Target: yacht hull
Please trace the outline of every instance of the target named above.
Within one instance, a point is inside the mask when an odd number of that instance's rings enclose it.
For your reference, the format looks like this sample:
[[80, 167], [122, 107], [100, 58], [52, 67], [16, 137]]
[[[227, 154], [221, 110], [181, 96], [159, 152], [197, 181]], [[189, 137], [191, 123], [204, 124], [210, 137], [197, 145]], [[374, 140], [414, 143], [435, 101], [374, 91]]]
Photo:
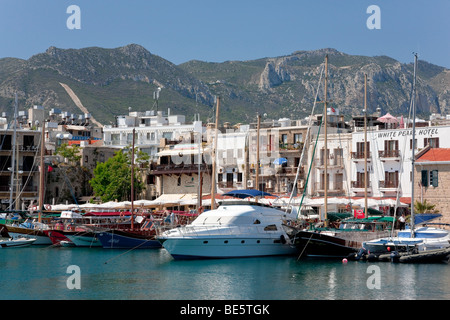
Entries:
[[160, 239], [161, 242], [165, 249], [171, 254], [174, 259], [208, 259], [256, 257], [269, 256], [292, 255], [296, 254], [297, 250], [295, 247], [283, 242], [280, 238], [271, 238], [267, 239], [261, 238], [232, 238], [228, 237], [218, 238], [205, 238], [192, 239], [186, 238], [178, 238]]

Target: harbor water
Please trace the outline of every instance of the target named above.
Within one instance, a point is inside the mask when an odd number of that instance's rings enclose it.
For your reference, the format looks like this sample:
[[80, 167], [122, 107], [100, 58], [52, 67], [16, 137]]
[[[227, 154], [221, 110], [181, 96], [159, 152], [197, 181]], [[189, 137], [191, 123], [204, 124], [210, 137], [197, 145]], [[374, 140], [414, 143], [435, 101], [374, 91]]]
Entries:
[[450, 299], [450, 270], [448, 264], [402, 264], [387, 262], [364, 262], [303, 258], [299, 260], [294, 257], [270, 257], [235, 259], [191, 260], [175, 260], [163, 249], [137, 250], [113, 250], [98, 248], [79, 248], [33, 246], [19, 249], [0, 249], [0, 300], [196, 300], [380, 300]]

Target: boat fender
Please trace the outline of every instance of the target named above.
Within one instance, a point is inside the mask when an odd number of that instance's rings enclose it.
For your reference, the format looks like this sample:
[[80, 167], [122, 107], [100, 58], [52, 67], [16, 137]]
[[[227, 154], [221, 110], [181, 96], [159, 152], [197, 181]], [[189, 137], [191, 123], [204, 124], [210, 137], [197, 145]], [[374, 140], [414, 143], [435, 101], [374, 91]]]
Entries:
[[366, 249], [362, 248], [361, 248], [357, 254], [356, 253], [355, 257], [358, 261], [362, 256], [366, 254]]
[[280, 239], [280, 240], [282, 244], [286, 244], [286, 240], [283, 234], [282, 236], [281, 234]]
[[390, 258], [392, 262], [398, 262], [400, 257], [399, 253], [397, 251], [393, 251], [390, 255]]
[[372, 253], [371, 253], [367, 255], [367, 260], [370, 262], [376, 261], [378, 260], [378, 256]]

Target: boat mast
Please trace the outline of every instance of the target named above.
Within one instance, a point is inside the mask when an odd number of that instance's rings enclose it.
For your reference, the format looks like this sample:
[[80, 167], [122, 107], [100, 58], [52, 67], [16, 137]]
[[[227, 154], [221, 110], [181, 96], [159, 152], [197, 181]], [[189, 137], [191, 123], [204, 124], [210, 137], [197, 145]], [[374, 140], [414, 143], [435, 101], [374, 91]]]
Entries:
[[42, 123], [41, 144], [40, 165], [40, 174], [39, 195], [39, 199], [38, 218], [38, 222], [41, 223], [42, 219], [42, 210], [44, 203], [44, 178], [45, 172], [44, 163], [45, 141], [45, 119], [43, 119]]
[[410, 221], [411, 227], [411, 238], [415, 238], [414, 231], [414, 179], [415, 167], [414, 169], [415, 161], [415, 131], [416, 109], [415, 105], [416, 91], [416, 78], [417, 60], [418, 58], [417, 53], [414, 53], [415, 60], [414, 61], [414, 78], [413, 82], [412, 103], [413, 116], [412, 133], [412, 156], [411, 160], [412, 166], [411, 177], [412, 181], [411, 188], [411, 223]]
[[217, 97], [216, 115], [215, 126], [215, 135], [213, 152], [212, 159], [212, 169], [211, 190], [211, 209], [215, 209], [215, 193], [216, 185], [215, 187], [216, 181], [216, 153], [217, 147], [218, 133], [219, 115], [220, 101], [220, 97]]
[[328, 163], [328, 155], [327, 136], [327, 91], [328, 69], [328, 55], [326, 55], [325, 60], [325, 75], [324, 98], [324, 152], [324, 160], [325, 158], [324, 165], [324, 218], [325, 226], [327, 226], [327, 217], [328, 205], [327, 201], [328, 189], [328, 181], [327, 177]]
[[198, 164], [198, 184], [197, 209], [197, 213], [200, 214], [200, 210], [202, 203], [202, 181], [201, 164], [202, 160], [201, 153], [202, 137], [201, 132], [198, 132], [198, 160], [197, 158]]
[[364, 165], [364, 172], [365, 192], [365, 218], [368, 218], [368, 207], [367, 190], [368, 182], [367, 161], [368, 152], [367, 143], [367, 74], [365, 74], [364, 77], [365, 82], [364, 83], [365, 98], [364, 105], [364, 160], [365, 158]]
[[134, 228], [134, 159], [135, 139], [135, 128], [133, 128], [132, 135], [133, 133], [132, 144], [132, 148], [131, 167], [131, 229], [133, 232]]
[[[13, 196], [14, 182], [14, 176], [15, 172], [14, 171], [14, 167], [16, 160], [15, 161], [16, 155], [16, 143], [17, 123], [17, 116], [18, 102], [17, 93], [15, 93], [15, 97], [14, 118], [14, 129], [12, 145], [13, 149], [11, 167], [11, 176], [10, 189], [9, 210], [12, 210], [12, 205], [13, 201], [12, 200]], [[18, 196], [16, 193], [16, 197]]]
[[255, 170], [256, 175], [255, 180], [256, 190], [259, 190], [259, 178], [260, 160], [260, 151], [259, 153], [260, 145], [260, 121], [261, 117], [259, 113], [257, 116], [257, 147], [256, 154], [257, 158], [256, 163], [256, 172]]

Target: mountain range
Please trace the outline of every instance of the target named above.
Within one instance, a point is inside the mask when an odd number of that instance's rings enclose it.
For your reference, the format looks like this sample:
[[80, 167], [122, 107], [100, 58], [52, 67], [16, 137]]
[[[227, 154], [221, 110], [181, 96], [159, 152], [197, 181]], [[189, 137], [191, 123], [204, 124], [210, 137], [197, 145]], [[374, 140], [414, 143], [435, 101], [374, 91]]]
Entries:
[[[115, 116], [124, 115], [129, 111], [170, 110], [172, 114], [184, 114], [187, 121], [193, 121], [196, 114], [200, 114], [203, 121], [214, 122], [215, 96], [220, 96], [220, 120], [235, 123], [255, 122], [257, 112], [270, 119], [287, 118], [300, 119], [311, 113], [326, 55], [328, 55], [328, 98], [334, 108], [338, 108], [347, 119], [352, 115], [362, 114], [364, 103], [364, 74], [367, 74], [367, 104], [369, 113], [380, 108], [382, 113], [407, 116], [409, 112], [413, 75], [413, 63], [405, 64], [386, 56], [371, 57], [345, 54], [334, 49], [325, 49], [310, 51], [299, 51], [280, 57], [268, 57], [255, 60], [214, 63], [195, 60], [176, 65], [136, 44], [132, 44], [112, 49], [94, 47], [79, 49], [61, 49], [53, 47], [26, 60], [14, 58], [0, 58], [0, 110], [12, 114], [14, 103], [14, 92], [18, 94], [19, 110], [27, 110], [34, 105], [41, 105], [47, 110], [54, 108], [82, 115], [86, 110], [98, 121], [104, 125], [113, 124]], [[450, 70], [421, 60], [417, 72], [417, 115], [424, 117], [432, 113], [448, 114], [450, 110]], [[158, 102], [154, 98], [154, 92], [161, 88]], [[323, 101], [323, 90], [319, 91], [319, 99]]]

